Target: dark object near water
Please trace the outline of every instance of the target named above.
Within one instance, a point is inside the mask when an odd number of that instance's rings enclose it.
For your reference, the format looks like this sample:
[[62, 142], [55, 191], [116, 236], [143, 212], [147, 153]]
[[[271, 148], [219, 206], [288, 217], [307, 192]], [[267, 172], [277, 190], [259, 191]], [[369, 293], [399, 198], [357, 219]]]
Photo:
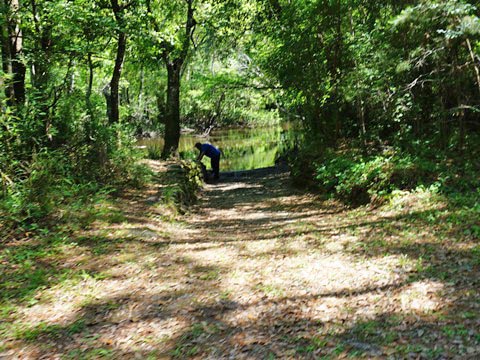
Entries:
[[[220, 173], [220, 179], [230, 179], [250, 177], [261, 177], [273, 174], [283, 173], [289, 171], [288, 165], [284, 163], [280, 163], [275, 166], [261, 168], [250, 170], [227, 171]], [[200, 163], [202, 175], [203, 180], [207, 183], [214, 183], [218, 181], [218, 179], [215, 179], [214, 176], [213, 171], [207, 170], [204, 164]]]
[[214, 177], [213, 171], [210, 170], [210, 171], [207, 170], [205, 165], [204, 164], [200, 162], [200, 166], [202, 174], [203, 181], [207, 183], [211, 183], [217, 181]]
[[226, 178], [231, 178], [254, 177], [261, 177], [273, 174], [283, 173], [289, 171], [287, 164], [278, 164], [277, 166], [267, 167], [250, 170], [231, 171], [227, 172], [221, 172], [221, 177]]

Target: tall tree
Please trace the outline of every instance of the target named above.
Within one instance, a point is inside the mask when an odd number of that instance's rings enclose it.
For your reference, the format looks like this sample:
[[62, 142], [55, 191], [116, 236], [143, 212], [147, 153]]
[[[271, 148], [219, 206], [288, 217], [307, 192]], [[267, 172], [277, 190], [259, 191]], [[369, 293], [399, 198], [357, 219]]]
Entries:
[[110, 0], [111, 6], [116, 22], [116, 29], [117, 41], [115, 62], [112, 74], [112, 77], [109, 84], [109, 90], [106, 94], [107, 102], [107, 112], [110, 123], [117, 123], [119, 120], [119, 87], [122, 69], [124, 61], [127, 42], [127, 36], [125, 26], [125, 9], [133, 3], [124, 4], [120, 4], [118, 0]]
[[166, 157], [177, 152], [180, 136], [180, 87], [182, 70], [186, 60], [196, 23], [194, 17], [193, 0], [185, 0], [187, 3], [187, 16], [185, 26], [185, 33], [181, 39], [179, 51], [175, 51], [170, 45], [164, 42], [162, 55], [167, 71], [168, 76], [167, 87], [167, 103], [165, 129], [165, 144], [162, 153], [162, 157]]
[[[165, 158], [178, 153], [178, 147], [180, 136], [180, 97], [181, 77], [193, 39], [194, 32], [196, 27], [195, 13], [194, 0], [176, 0], [168, 4], [163, 4], [157, 9], [153, 8], [151, 2], [147, 0], [147, 6], [149, 14], [157, 14], [162, 10], [168, 14], [166, 19], [162, 22], [152, 15], [151, 19], [154, 30], [160, 37], [158, 44], [158, 52], [167, 70], [167, 95], [165, 121], [165, 142], [161, 157]], [[167, 20], [173, 21], [172, 18], [175, 23], [166, 24]]]
[[0, 26], [0, 39], [2, 51], [2, 68], [4, 73], [11, 77], [5, 85], [5, 94], [10, 104], [15, 105], [23, 104], [25, 97], [25, 81], [26, 67], [22, 58], [23, 54], [23, 34], [19, 12], [20, 8], [19, 0], [3, 0], [1, 7], [1, 18], [2, 22]]

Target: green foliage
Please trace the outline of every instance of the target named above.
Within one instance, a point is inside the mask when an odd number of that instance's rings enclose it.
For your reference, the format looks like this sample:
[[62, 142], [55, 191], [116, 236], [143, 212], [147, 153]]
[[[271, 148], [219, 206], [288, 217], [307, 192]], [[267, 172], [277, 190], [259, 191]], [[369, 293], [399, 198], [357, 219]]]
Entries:
[[[91, 158], [91, 151], [99, 145], [77, 147], [75, 152], [69, 152], [65, 149], [50, 150], [44, 149], [37, 153], [34, 153], [30, 161], [13, 161], [18, 166], [9, 174], [4, 174], [4, 189], [0, 202], [0, 212], [4, 225], [18, 225], [40, 221], [46, 221], [48, 216], [58, 210], [62, 204], [71, 203], [79, 199], [85, 199], [84, 196], [98, 191], [103, 187], [142, 186], [151, 174], [146, 167], [138, 163], [139, 155], [132, 151], [132, 145], [120, 146], [110, 143], [110, 147], [105, 143], [105, 147], [110, 153], [106, 153], [104, 162]], [[129, 139], [125, 136], [124, 141]], [[111, 139], [116, 142], [115, 138]]]
[[470, 192], [478, 186], [479, 113], [478, 104], [480, 84], [478, 60], [480, 38], [478, 5], [474, 2], [454, 0], [424, 0], [416, 2], [395, 2], [301, 1], [268, 2], [263, 9], [256, 25], [261, 29], [251, 40], [251, 56], [270, 80], [279, 84], [283, 90], [277, 93], [276, 101], [284, 111], [281, 115], [302, 118], [307, 133], [300, 153], [290, 160], [292, 173], [296, 184], [319, 187], [323, 191], [351, 203], [364, 203], [387, 195], [396, 189], [412, 189], [417, 186], [435, 184], [443, 192]]
[[162, 147], [157, 143], [149, 143], [147, 146], [147, 158], [150, 159], [155, 160], [159, 160], [161, 159]]
[[55, 205], [62, 200], [63, 195], [61, 191], [69, 181], [66, 176], [68, 170], [60, 152], [53, 152], [51, 153], [43, 152], [34, 155], [32, 161], [28, 165], [24, 172], [22, 181], [18, 182], [9, 189], [9, 193], [4, 198], [1, 204], [3, 212], [9, 215], [10, 218], [19, 222], [34, 218], [39, 218], [51, 212]]
[[50, 325], [42, 322], [33, 329], [26, 329], [19, 331], [16, 335], [17, 338], [32, 342], [38, 340], [39, 337], [43, 336], [47, 336], [51, 338], [59, 338], [65, 335], [71, 336], [81, 332], [85, 329], [86, 325], [84, 320], [78, 320], [66, 327], [63, 327], [59, 325]]
[[[8, 3], [4, 4], [2, 32], [18, 27], [22, 32], [22, 44], [16, 62], [25, 66], [25, 101], [10, 97], [4, 90], [0, 94], [0, 177], [1, 181], [0, 214], [3, 223], [11, 227], [50, 222], [63, 205], [77, 206], [77, 200], [104, 188], [120, 188], [124, 186], [141, 186], [149, 176], [145, 167], [138, 165], [139, 153], [134, 150], [134, 135], [163, 130], [166, 113], [167, 74], [164, 59], [175, 59], [181, 54], [190, 65], [183, 75], [188, 84], [181, 94], [185, 103], [181, 110], [186, 124], [200, 128], [213, 117], [216, 125], [279, 120], [277, 110], [270, 105], [275, 102], [271, 93], [266, 96], [255, 87], [262, 87], [262, 82], [256, 81], [247, 57], [232, 51], [232, 40], [242, 38], [244, 26], [255, 17], [256, 1], [232, 1], [216, 3], [197, 0], [194, 5], [195, 29], [190, 40], [186, 38], [184, 30], [187, 5], [183, 0], [173, 1], [120, 3], [123, 8], [121, 18], [116, 18], [109, 2], [73, 1], [59, 0], [49, 1], [39, 0], [32, 7], [20, 2], [19, 9], [10, 9]], [[120, 82], [120, 123], [108, 124], [106, 100], [117, 50], [116, 37], [121, 30], [128, 34], [126, 57]], [[176, 196], [181, 203], [192, 202], [195, 180], [187, 179]], [[8, 74], [0, 73], [2, 84], [11, 85], [13, 80], [22, 82], [13, 67]], [[186, 40], [195, 42], [199, 56], [187, 51]], [[159, 148], [148, 148], [149, 158], [158, 158]], [[5, 70], [10, 64], [9, 54], [1, 53]], [[244, 21], [239, 14], [249, 15]], [[194, 168], [185, 170], [189, 175]], [[236, 23], [229, 28], [232, 19]]]
[[203, 176], [201, 168], [197, 162], [189, 160], [181, 160], [179, 164], [171, 165], [165, 180], [168, 184], [163, 189], [162, 194], [163, 202], [165, 203], [177, 212], [185, 213], [189, 207], [197, 201], [199, 191], [203, 185]]
[[415, 164], [409, 156], [403, 156], [386, 152], [382, 155], [366, 156], [349, 152], [347, 153], [327, 153], [320, 163], [316, 166], [315, 177], [321, 190], [334, 195], [350, 203], [357, 204], [368, 203], [373, 197], [384, 196], [397, 189], [414, 189], [421, 181], [425, 181], [427, 170]]
[[183, 177], [180, 182], [180, 187], [181, 191], [178, 195], [177, 202], [187, 206], [193, 204], [197, 199], [198, 191], [203, 185], [203, 177], [201, 168], [198, 163], [191, 161], [181, 161], [181, 165], [183, 170]]
[[[58, 207], [85, 193], [94, 192], [103, 187], [141, 186], [148, 175], [144, 167], [138, 165], [139, 154], [135, 151], [133, 135], [162, 130], [167, 116], [167, 72], [163, 66], [173, 59], [182, 59], [181, 117], [184, 125], [206, 132], [214, 126], [247, 125], [279, 122], [280, 117], [300, 119], [304, 125], [306, 141], [300, 154], [292, 158], [292, 173], [296, 180], [316, 186], [349, 202], [363, 202], [386, 195], [397, 189], [411, 189], [419, 185], [436, 183], [445, 192], [470, 191], [478, 186], [479, 124], [479, 88], [480, 21], [477, 4], [471, 1], [441, 0], [364, 2], [315, 0], [273, 1], [239, 0], [194, 2], [195, 32], [184, 34], [187, 4], [184, 0], [128, 3], [118, 20], [108, 2], [41, 0], [30, 6], [22, 3], [15, 13], [5, 5], [2, 15], [5, 31], [18, 25], [22, 32], [23, 46], [13, 64], [6, 53], [1, 53], [4, 65], [21, 64], [25, 66], [25, 101], [17, 102], [5, 92], [0, 93], [0, 175], [2, 186], [0, 202], [1, 215], [8, 224], [34, 223], [52, 215]], [[120, 123], [108, 124], [105, 102], [116, 52], [116, 36], [123, 31], [128, 35], [127, 54], [120, 84]], [[278, 155], [269, 137], [250, 144], [251, 151], [263, 159], [262, 163], [239, 147], [232, 146], [225, 150], [225, 160], [231, 164], [233, 158], [240, 158], [245, 169], [270, 162]], [[192, 201], [197, 186], [194, 166], [184, 164], [187, 181], [167, 195], [183, 204]], [[19, 75], [5, 65], [0, 78], [8, 87]], [[159, 158], [160, 150], [158, 145], [147, 148], [149, 158]]]
[[216, 58], [215, 53], [211, 54], [207, 52], [198, 55], [188, 71], [193, 71], [185, 88], [182, 100], [182, 118], [185, 124], [204, 132], [211, 126], [220, 127], [224, 126], [257, 125], [275, 124], [279, 122], [279, 114], [274, 94], [267, 85], [261, 84], [266, 80], [261, 77], [250, 74], [252, 60], [246, 55], [230, 56], [226, 59]]
[[[473, 190], [480, 188], [477, 168], [474, 163], [456, 158], [445, 161], [444, 154], [428, 148], [426, 144], [421, 144], [416, 154], [396, 150], [392, 148], [387, 148], [382, 151], [373, 148], [368, 152], [360, 148], [351, 147], [337, 150], [327, 148], [322, 151], [315, 151], [311, 144], [308, 151], [302, 150], [296, 157], [290, 157], [292, 173], [295, 182], [300, 185], [313, 187], [328, 195], [342, 200], [347, 203], [356, 205], [363, 204], [373, 201], [383, 201], [398, 190], [405, 191], [411, 191], [418, 188], [429, 188], [446, 194], [461, 207], [469, 203], [465, 200], [471, 197]], [[475, 237], [477, 229], [473, 224], [469, 231]], [[469, 211], [476, 208], [475, 202], [467, 205]]]
[[265, 17], [259, 17], [261, 30], [254, 39], [256, 60], [271, 79], [280, 83], [283, 90], [276, 99], [289, 113], [302, 118], [317, 143], [335, 147], [345, 138], [367, 142], [387, 143], [405, 150], [416, 140], [431, 140], [431, 145], [441, 148], [449, 147], [450, 152], [465, 148], [476, 150], [476, 140], [471, 139], [478, 131], [478, 93], [479, 85], [477, 57], [480, 38], [478, 8], [470, 2], [454, 0], [442, 1], [399, 2], [390, 1], [378, 2], [316, 1], [306, 2], [299, 0], [290, 2], [272, 2], [263, 10]]

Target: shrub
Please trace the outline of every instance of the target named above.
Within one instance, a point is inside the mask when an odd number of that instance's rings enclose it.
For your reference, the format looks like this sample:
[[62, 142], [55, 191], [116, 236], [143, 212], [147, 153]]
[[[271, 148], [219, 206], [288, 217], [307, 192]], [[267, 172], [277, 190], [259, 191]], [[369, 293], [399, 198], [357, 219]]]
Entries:
[[160, 144], [152, 143], [147, 145], [147, 158], [149, 159], [156, 160], [160, 160], [161, 158], [162, 150], [162, 146], [161, 148]]
[[1, 223], [4, 228], [20, 227], [38, 222], [46, 223], [54, 212], [62, 206], [83, 198], [85, 193], [92, 194], [104, 188], [131, 186], [142, 186], [148, 179], [151, 173], [146, 166], [139, 163], [140, 155], [134, 148], [132, 137], [127, 132], [116, 129], [108, 129], [98, 136], [96, 143], [73, 143], [53, 149], [44, 146], [28, 157], [18, 159], [18, 153], [12, 149], [13, 145], [5, 143], [0, 148], [2, 191], [0, 195], [0, 213]]
[[181, 160], [179, 164], [170, 165], [167, 175], [168, 177], [167, 182], [170, 184], [163, 189], [163, 200], [165, 203], [181, 213], [184, 213], [188, 207], [195, 203], [198, 197], [198, 191], [203, 185], [203, 177], [201, 168], [199, 164], [193, 161], [187, 160]]
[[380, 200], [386, 197], [395, 190], [411, 190], [421, 184], [430, 184], [438, 180], [436, 166], [433, 162], [389, 149], [375, 155], [367, 155], [358, 149], [352, 149], [337, 151], [327, 149], [322, 155], [317, 155], [316, 159], [309, 159], [310, 165], [306, 165], [305, 159], [300, 155], [301, 160], [297, 158], [293, 159], [292, 175], [304, 183], [310, 182], [321, 192], [340, 199], [348, 203], [355, 205], [365, 204], [373, 200]]

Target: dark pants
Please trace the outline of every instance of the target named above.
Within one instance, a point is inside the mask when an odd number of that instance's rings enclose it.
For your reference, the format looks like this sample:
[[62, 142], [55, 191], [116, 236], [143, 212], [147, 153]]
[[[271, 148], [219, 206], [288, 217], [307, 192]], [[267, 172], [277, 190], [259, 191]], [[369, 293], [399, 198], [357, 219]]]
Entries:
[[219, 170], [220, 156], [216, 157], [212, 157], [211, 160], [211, 166], [213, 171], [214, 179], [219, 179]]

